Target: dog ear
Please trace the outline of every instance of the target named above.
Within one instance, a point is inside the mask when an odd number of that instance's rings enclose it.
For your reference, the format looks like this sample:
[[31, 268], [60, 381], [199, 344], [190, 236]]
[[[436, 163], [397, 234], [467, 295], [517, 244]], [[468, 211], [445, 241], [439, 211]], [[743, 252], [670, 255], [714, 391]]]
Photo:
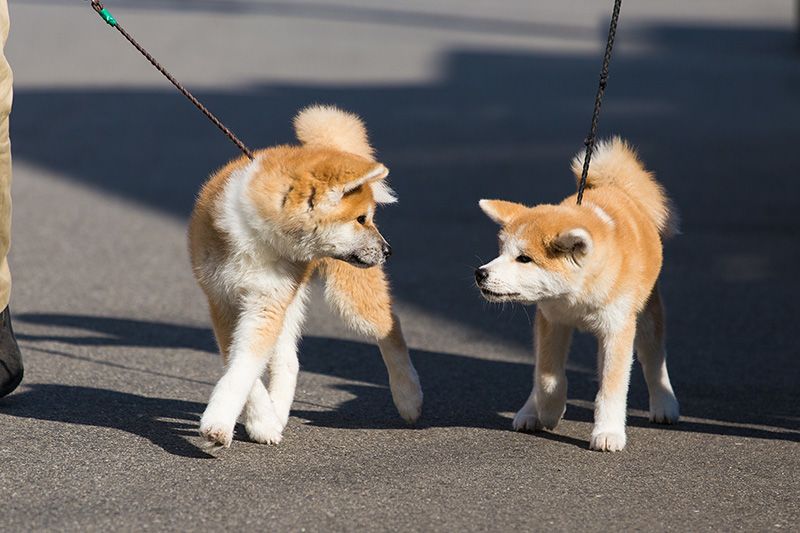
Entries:
[[574, 228], [557, 235], [552, 244], [553, 249], [557, 252], [570, 255], [577, 264], [592, 251], [593, 241], [591, 236], [588, 231], [582, 228]]
[[364, 173], [351, 179], [344, 183], [343, 189], [343, 193], [346, 194], [360, 187], [365, 184], [381, 181], [388, 176], [389, 171], [383, 164], [375, 164]]
[[337, 183], [330, 188], [325, 196], [325, 205], [332, 207], [339, 204], [343, 198], [349, 194], [354, 193], [362, 187], [366, 186], [371, 187], [375, 203], [390, 203], [396, 200], [391, 189], [383, 181], [390, 172], [383, 164], [369, 163], [362, 168], [357, 167], [346, 173], [342, 173], [337, 170], [335, 179]]
[[487, 216], [495, 222], [501, 225], [506, 225], [516, 216], [528, 207], [517, 203], [499, 200], [493, 200], [483, 199], [479, 201], [479, 206]]
[[376, 164], [364, 174], [356, 178], [345, 183], [343, 190], [344, 195], [357, 189], [362, 186], [367, 185], [371, 188], [375, 202], [381, 204], [393, 203], [397, 201], [395, 194], [385, 181], [385, 178], [389, 175], [389, 171], [383, 164]]

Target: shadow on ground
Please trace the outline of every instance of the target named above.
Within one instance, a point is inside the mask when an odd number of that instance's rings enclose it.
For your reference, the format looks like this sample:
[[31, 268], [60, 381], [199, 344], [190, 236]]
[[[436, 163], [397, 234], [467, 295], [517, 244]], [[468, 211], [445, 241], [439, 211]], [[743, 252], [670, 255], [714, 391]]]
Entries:
[[[647, 28], [632, 36], [647, 52], [617, 56], [604, 107], [601, 132], [622, 134], [636, 144], [682, 210], [684, 235], [668, 243], [662, 287], [670, 314], [671, 374], [685, 414], [709, 422], [678, 425], [677, 430], [795, 440], [800, 418], [796, 394], [800, 365], [792, 334], [800, 309], [800, 282], [795, 272], [800, 253], [798, 241], [796, 140], [800, 132], [800, 65], [792, 32], [758, 28], [687, 27], [666, 25]], [[441, 80], [418, 86], [326, 86], [264, 85], [245, 90], [197, 94], [254, 147], [291, 141], [289, 123], [297, 109], [312, 102], [333, 102], [364, 115], [382, 160], [388, 162], [401, 203], [377, 216], [396, 253], [389, 267], [398, 298], [493, 337], [529, 345], [529, 327], [522, 314], [515, 320], [498, 319], [476, 299], [468, 281], [472, 267], [495, 253], [495, 230], [474, 205], [480, 197], [500, 197], [531, 203], [558, 200], [574, 190], [567, 163], [584, 136], [594, 94], [598, 63], [596, 55], [457, 51], [445, 59]], [[16, 158], [183, 219], [204, 176], [234, 155], [229, 145], [194, 109], [169, 90], [79, 89], [17, 90], [12, 128]], [[525, 397], [530, 379], [529, 366], [417, 351], [416, 359], [427, 390], [426, 424], [507, 428], [509, 422], [496, 413], [516, 410]], [[297, 411], [314, 424], [377, 428], [394, 418], [384, 385], [386, 378], [375, 350], [355, 343], [307, 338], [301, 359], [306, 370], [366, 383], [350, 386], [357, 397], [329, 412]], [[180, 347], [212, 351], [211, 337], [205, 330], [121, 319], [27, 314], [21, 321], [93, 330], [86, 338], [35, 339], [95, 346]], [[35, 407], [15, 407], [28, 416], [60, 416], [61, 411], [44, 405], [54, 389], [34, 389], [27, 393]], [[570, 397], [590, 401], [595, 392], [592, 376], [572, 373]], [[585, 338], [575, 344], [575, 357], [585, 367], [595, 358]], [[631, 396], [633, 408], [646, 408], [642, 379], [637, 373]], [[162, 400], [126, 399], [153, 413]], [[569, 409], [567, 416], [588, 419], [588, 411]], [[759, 424], [776, 430], [744, 428], [736, 424]], [[138, 424], [137, 419], [123, 416], [118, 424]], [[81, 418], [78, 406], [63, 415]], [[166, 411], [178, 407], [163, 399]]]
[[173, 455], [196, 458], [209, 458], [213, 457], [186, 440], [186, 436], [195, 434], [204, 405], [194, 402], [150, 397], [99, 388], [49, 384], [35, 384], [25, 386], [25, 391], [0, 399], [0, 413], [16, 417], [118, 429], [145, 438]]
[[[421, 377], [425, 391], [424, 415], [417, 427], [473, 427], [510, 431], [510, 421], [504, 413], [513, 412], [522, 405], [529, 391], [532, 367], [526, 364], [414, 350], [412, 355]], [[198, 403], [146, 397], [106, 390], [56, 385], [34, 385], [31, 389], [17, 396], [8, 408], [0, 404], [0, 412], [14, 416], [113, 427], [141, 435], [172, 453], [186, 454], [188, 448], [179, 446], [180, 435], [193, 434], [204, 406]], [[350, 383], [333, 385], [354, 397], [337, 406], [312, 406], [301, 401], [295, 403], [292, 414], [314, 425], [341, 428], [404, 429], [408, 427], [396, 415], [388, 389], [386, 373], [376, 347], [370, 344], [317, 337], [305, 337], [302, 342], [300, 357], [302, 371], [340, 378]], [[198, 382], [182, 376], [166, 374], [160, 371], [113, 362], [112, 358], [88, 358], [57, 350], [38, 348], [39, 343], [56, 343], [76, 346], [186, 349], [216, 352], [212, 335], [209, 329], [135, 320], [85, 316], [25, 314], [16, 318], [21, 324], [81, 329], [83, 335], [19, 335], [28, 347], [46, 353], [175, 379]], [[779, 440], [800, 441], [800, 423], [791, 416], [793, 407], [780, 390], [768, 394], [758, 389], [727, 401], [740, 408], [728, 412], [720, 409], [720, 400], [707, 402], [706, 385], [685, 386], [679, 377], [676, 381], [684, 413], [694, 420], [670, 427], [662, 426], [665, 430]], [[593, 375], [575, 370], [568, 372], [570, 401], [591, 402], [596, 392], [596, 382]], [[635, 367], [630, 406], [634, 409], [647, 410], [647, 394], [639, 369]], [[587, 422], [592, 420], [592, 409], [570, 403], [566, 419]], [[556, 433], [541, 436], [586, 447], [587, 443]], [[649, 426], [645, 417], [631, 416], [629, 423], [633, 426]]]
[[[249, 143], [256, 147], [291, 141], [290, 121], [297, 109], [314, 102], [332, 102], [364, 115], [381, 158], [392, 168], [391, 180], [401, 204], [384, 209], [377, 217], [396, 253], [388, 267], [398, 297], [430, 312], [445, 316], [491, 335], [529, 344], [525, 320], [490, 319], [471, 288], [471, 271], [496, 252], [495, 229], [476, 208], [481, 197], [500, 197], [531, 203], [556, 201], [574, 191], [567, 164], [584, 137], [594, 95], [598, 57], [585, 55], [457, 50], [444, 59], [441, 79], [430, 84], [387, 86], [311, 86], [271, 84], [227, 92], [201, 91], [198, 95]], [[644, 160], [655, 169], [682, 212], [684, 237], [667, 244], [664, 299], [681, 317], [689, 295], [704, 293], [706, 302], [718, 302], [740, 282], [747, 291], [757, 284], [762, 297], [799, 315], [798, 283], [790, 271], [800, 250], [793, 236], [800, 228], [795, 212], [800, 190], [793, 153], [800, 117], [800, 65], [791, 32], [757, 28], [658, 26], [637, 31], [630, 40], [647, 47], [647, 53], [618, 55], [604, 106], [601, 134], [620, 133], [640, 146]], [[12, 129], [15, 157], [105, 191], [185, 219], [204, 176], [236, 154], [229, 143], [183, 98], [166, 87], [163, 91], [107, 89], [16, 90]], [[730, 324], [734, 308], [690, 303], [717, 324]], [[681, 334], [691, 336], [696, 324], [672, 321]], [[752, 319], [772, 323], [788, 315], [773, 312]], [[745, 300], [735, 314], [750, 308]]]

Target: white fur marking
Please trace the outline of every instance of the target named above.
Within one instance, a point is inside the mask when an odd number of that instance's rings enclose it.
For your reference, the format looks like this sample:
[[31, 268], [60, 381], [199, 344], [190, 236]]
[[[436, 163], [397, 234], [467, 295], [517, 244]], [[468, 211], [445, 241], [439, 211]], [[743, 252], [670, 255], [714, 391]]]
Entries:
[[389, 204], [397, 202], [397, 197], [394, 191], [382, 180], [378, 181], [375, 181], [370, 184], [375, 202], [379, 204]]
[[256, 173], [260, 164], [260, 160], [256, 158], [244, 168], [233, 172], [225, 186], [225, 189], [216, 207], [218, 211], [216, 219], [218, 228], [233, 238], [237, 245], [249, 250], [253, 245], [253, 241], [256, 236], [250, 220], [257, 219], [253, 216], [255, 209], [247, 194], [248, 187]]
[[587, 204], [603, 222], [612, 228], [615, 227], [615, 223], [612, 217], [604, 210], [599, 206], [593, 203], [588, 202], [584, 202], [586, 206]]

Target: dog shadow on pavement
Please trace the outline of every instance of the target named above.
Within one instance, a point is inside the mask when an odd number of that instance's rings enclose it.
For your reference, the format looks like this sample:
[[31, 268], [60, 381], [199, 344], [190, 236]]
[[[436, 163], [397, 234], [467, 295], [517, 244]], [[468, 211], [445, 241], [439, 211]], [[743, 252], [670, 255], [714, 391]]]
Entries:
[[[492, 360], [412, 349], [412, 357], [421, 379], [425, 396], [424, 410], [417, 427], [472, 427], [510, 431], [512, 414], [525, 402], [531, 388], [533, 364]], [[352, 399], [339, 404], [335, 410], [319, 411], [308, 410], [296, 404], [292, 415], [309, 420], [313, 424], [327, 427], [374, 428], [398, 428], [409, 427], [395, 414], [383, 365], [377, 347], [367, 344], [311, 337], [304, 339], [300, 357], [302, 369], [360, 382], [336, 386], [354, 395]], [[646, 416], [629, 414], [627, 425], [677, 431], [800, 442], [800, 424], [791, 417], [763, 416], [759, 414], [768, 401], [754, 402], [758, 392], [752, 391], [751, 397], [738, 400], [752, 403], [750, 411], [741, 410], [738, 416], [720, 420], [714, 413], [729, 415], [721, 407], [729, 398], [703, 399], [703, 390], [687, 390], [677, 379], [676, 384], [686, 419], [673, 426], [653, 425]], [[568, 369], [569, 394], [565, 420], [591, 423], [593, 419], [592, 403], [597, 390], [597, 381], [593, 373]], [[628, 408], [646, 412], [648, 408], [648, 394], [640, 368], [637, 362], [633, 369]], [[588, 441], [575, 441], [556, 432], [537, 432], [536, 436], [568, 442], [588, 448]], [[574, 351], [590, 345], [586, 338], [576, 339]]]
[[[0, 403], [0, 413], [21, 417], [115, 428], [142, 436], [172, 454], [189, 457], [211, 457], [184, 437], [195, 435], [204, 405], [196, 402], [150, 397], [104, 389], [50, 384], [34, 384]], [[425, 394], [423, 416], [415, 427], [471, 427], [511, 431], [509, 415], [522, 405], [530, 389], [533, 367], [527, 363], [492, 360], [412, 349], [412, 357], [421, 377]], [[300, 350], [301, 371], [335, 378], [337, 382], [329, 386], [352, 397], [338, 404], [327, 406], [315, 405], [297, 398], [291, 415], [315, 426], [362, 429], [405, 429], [409, 427], [398, 416], [392, 403], [386, 372], [377, 347], [372, 344], [309, 336], [303, 339]], [[68, 353], [68, 346], [124, 346], [136, 348], [181, 348], [210, 353], [216, 352], [211, 332], [204, 328], [118, 318], [46, 314], [24, 314], [16, 317], [20, 326], [20, 340], [41, 352], [117, 368], [193, 382], [208, 388], [212, 383], [138, 367], [133, 367], [111, 360]], [[690, 419], [673, 426], [658, 426], [665, 430], [778, 440], [800, 441], [797, 421], [788, 416], [761, 416], [770, 400], [757, 400], [758, 390], [739, 400], [755, 406], [736, 417], [724, 418], [716, 417], [728, 399], [707, 399], [703, 390], [695, 390], [675, 380], [684, 412]], [[592, 373], [568, 371], [570, 403], [564, 418], [571, 421], [592, 422], [591, 404], [597, 385]], [[637, 364], [631, 381], [630, 408], [647, 411], [647, 395]], [[28, 324], [80, 329], [80, 335], [32, 335], [24, 332]], [[587, 442], [555, 433], [536, 433], [541, 437], [585, 447]], [[644, 416], [629, 416], [629, 426], [652, 427]], [[35, 347], [42, 342], [66, 345], [60, 351]], [[574, 351], [586, 352], [587, 339], [578, 338]], [[237, 426], [237, 436], [245, 435], [243, 428]]]
[[162, 398], [155, 398], [100, 388], [52, 384], [31, 384], [22, 391], [0, 400], [0, 414], [22, 418], [62, 422], [72, 424], [118, 429], [144, 438], [173, 455], [192, 458], [213, 458], [184, 437], [195, 434], [204, 405], [196, 402]]
[[[615, 59], [614, 90], [604, 109], [603, 133], [620, 132], [634, 142], [680, 208], [685, 235], [667, 243], [662, 287], [670, 317], [670, 373], [686, 419], [669, 431], [797, 441], [800, 429], [797, 395], [798, 368], [793, 331], [798, 310], [796, 266], [798, 221], [795, 145], [800, 107], [792, 106], [800, 78], [794, 34], [787, 28], [666, 23], [642, 27], [630, 36], [646, 52], [622, 54]], [[597, 53], [514, 49], [479, 50], [455, 46], [441, 58], [436, 78], [418, 84], [282, 83], [267, 80], [243, 87], [198, 92], [198, 96], [247, 138], [263, 144], [290, 141], [290, 121], [297, 109], [311, 102], [334, 102], [363, 116], [390, 167], [401, 204], [380, 223], [398, 253], [389, 268], [396, 294], [434, 315], [453, 318], [480, 335], [529, 344], [531, 329], [511, 320], [492, 320], [462, 283], [478, 259], [496, 253], [496, 228], [475, 207], [476, 199], [499, 197], [534, 203], [557, 201], [574, 190], [567, 163], [580, 145], [596, 87]], [[55, 173], [61, 178], [182, 220], [187, 216], [203, 176], [229, 158], [233, 149], [169, 88], [18, 87], [12, 129], [17, 160]], [[520, 408], [530, 389], [532, 365], [415, 350], [413, 354], [426, 394], [421, 426], [463, 426], [511, 430], [507, 414]], [[361, 428], [404, 427], [391, 403], [385, 370], [374, 345], [306, 337], [299, 352], [303, 371], [329, 376], [347, 399], [325, 410], [296, 401], [294, 413], [316, 426]], [[119, 318], [30, 313], [17, 317], [23, 334], [28, 325], [76, 330], [62, 336], [19, 335], [30, 346], [62, 349], [59, 355], [87, 361], [87, 347], [177, 349], [215, 352], [210, 332], [204, 328]], [[173, 400], [127, 396], [111, 391], [73, 391], [75, 405], [57, 409], [58, 391], [38, 385], [3, 402], [22, 416], [111, 425], [166, 442], [165, 449], [187, 450], [177, 427], [155, 421], [177, 407]], [[588, 422], [597, 385], [593, 372], [570, 371], [568, 419]], [[393, 14], [393, 23], [466, 24], [474, 31], [497, 31], [494, 23]], [[637, 413], [647, 409], [647, 395], [639, 368], [634, 368], [629, 406]], [[583, 368], [592, 368], [595, 350], [580, 336], [570, 357]], [[110, 393], [118, 421], [88, 413]], [[91, 354], [92, 363], [143, 373], [124, 360]], [[383, 20], [388, 14], [361, 10], [359, 17]], [[145, 414], [140, 420], [126, 412], [126, 402]], [[631, 426], [647, 426], [645, 417], [630, 416]], [[204, 406], [192, 404], [192, 425]], [[524, 34], [550, 30], [521, 25]], [[96, 151], [98, 139], [110, 139]]]

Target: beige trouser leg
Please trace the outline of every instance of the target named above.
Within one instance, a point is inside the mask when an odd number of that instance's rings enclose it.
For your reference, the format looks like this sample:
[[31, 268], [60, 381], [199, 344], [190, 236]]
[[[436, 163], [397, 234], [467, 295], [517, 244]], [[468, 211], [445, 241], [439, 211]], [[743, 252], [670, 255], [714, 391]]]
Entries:
[[11, 280], [7, 257], [10, 244], [11, 222], [11, 155], [9, 135], [9, 118], [12, 102], [12, 73], [9, 65], [5, 57], [5, 45], [8, 35], [10, 22], [9, 18], [7, 0], [0, 0], [0, 263], [0, 310], [5, 309], [9, 301], [11, 285]]

